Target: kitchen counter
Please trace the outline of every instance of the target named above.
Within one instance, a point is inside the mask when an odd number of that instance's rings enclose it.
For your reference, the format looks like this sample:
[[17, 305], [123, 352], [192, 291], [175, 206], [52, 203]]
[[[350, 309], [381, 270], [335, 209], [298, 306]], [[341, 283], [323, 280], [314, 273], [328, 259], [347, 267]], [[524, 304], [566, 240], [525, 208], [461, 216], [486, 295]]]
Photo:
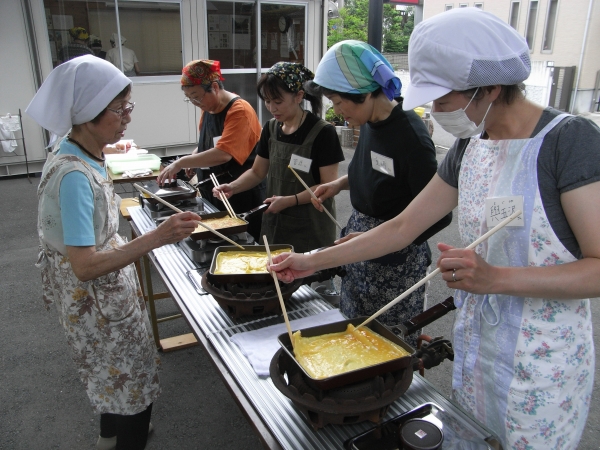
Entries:
[[[266, 448], [279, 449], [343, 449], [347, 440], [374, 427], [371, 422], [340, 426], [331, 424], [315, 431], [294, 404], [276, 389], [270, 378], [259, 378], [237, 346], [230, 341], [230, 337], [237, 333], [248, 331], [283, 322], [282, 316], [263, 317], [243, 322], [231, 319], [210, 295], [200, 295], [186, 273], [198, 268], [176, 244], [159, 248], [151, 252], [149, 257], [198, 340], [209, 356], [224, 383], [255, 430]], [[461, 429], [475, 440], [493, 439], [492, 433], [477, 422], [439, 392], [424, 378], [415, 373], [412, 384], [406, 393], [391, 405], [384, 420], [390, 419], [428, 402], [434, 402], [461, 424]], [[313, 315], [334, 308], [308, 286], [303, 286], [294, 293], [289, 303], [288, 314], [291, 320]], [[131, 225], [137, 236], [154, 229], [155, 223], [138, 207], [130, 207]], [[486, 445], [468, 448], [493, 448]]]

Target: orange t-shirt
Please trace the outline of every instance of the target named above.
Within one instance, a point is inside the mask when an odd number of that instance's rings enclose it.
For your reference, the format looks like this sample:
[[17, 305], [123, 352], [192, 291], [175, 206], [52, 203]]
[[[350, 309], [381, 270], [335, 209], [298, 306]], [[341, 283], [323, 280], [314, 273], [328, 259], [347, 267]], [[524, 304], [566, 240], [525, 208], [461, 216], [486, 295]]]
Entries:
[[[255, 111], [248, 102], [240, 98], [233, 103], [227, 113], [225, 119], [223, 131], [216, 148], [230, 154], [238, 164], [243, 165], [246, 160], [251, 153], [259, 139], [262, 130]], [[204, 112], [200, 120], [199, 129], [201, 129], [204, 116]]]

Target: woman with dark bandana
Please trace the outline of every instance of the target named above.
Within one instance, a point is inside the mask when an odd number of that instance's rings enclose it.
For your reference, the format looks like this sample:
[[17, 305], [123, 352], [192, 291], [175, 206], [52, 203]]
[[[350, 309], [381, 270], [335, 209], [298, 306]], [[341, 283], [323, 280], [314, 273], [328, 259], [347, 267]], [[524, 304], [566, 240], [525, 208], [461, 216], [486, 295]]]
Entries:
[[[288, 167], [293, 155], [303, 158], [308, 171], [295, 170], [313, 191], [318, 185], [338, 179], [338, 163], [345, 159], [334, 127], [318, 117], [322, 107], [321, 97], [306, 94], [303, 84], [315, 77], [310, 70], [298, 63], [278, 62], [260, 80], [257, 86], [258, 94], [274, 117], [263, 128], [258, 146], [258, 152], [252, 168], [230, 183], [221, 185], [216, 188], [230, 197], [238, 195], [267, 179], [267, 198], [264, 202], [270, 205], [263, 215], [261, 235], [266, 235], [270, 243], [292, 244], [296, 252], [304, 252], [333, 244], [336, 237], [335, 224], [324, 214], [312, 207], [310, 195]], [[335, 204], [332, 198], [323, 204], [335, 216]], [[301, 105], [305, 99], [310, 101], [312, 112], [305, 110]]]

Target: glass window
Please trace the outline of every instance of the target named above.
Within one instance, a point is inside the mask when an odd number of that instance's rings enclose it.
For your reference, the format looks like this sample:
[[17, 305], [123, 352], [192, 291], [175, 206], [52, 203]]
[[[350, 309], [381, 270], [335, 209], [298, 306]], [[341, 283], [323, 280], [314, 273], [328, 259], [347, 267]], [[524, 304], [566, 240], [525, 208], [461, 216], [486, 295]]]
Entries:
[[459, 3], [459, 8], [463, 8], [468, 7], [468, 3]]
[[[113, 63], [129, 76], [144, 75], [163, 75], [180, 74], [183, 65], [182, 50], [181, 15], [179, 1], [170, 2], [136, 1], [119, 0], [118, 14], [114, 2], [78, 0], [68, 1], [62, 0], [44, 0], [51, 52], [54, 67], [67, 60], [83, 54], [94, 54]], [[119, 27], [122, 45], [119, 49]], [[115, 40], [114, 47], [110, 40]]]
[[519, 14], [520, 2], [516, 1], [515, 1], [511, 3], [510, 12], [509, 22], [510, 26], [514, 28], [516, 30], [518, 30], [518, 22]]
[[481, 2], [479, 3], [474, 3], [474, 7], [481, 9], [483, 9], [483, 3]]
[[529, 12], [526, 29], [526, 40], [531, 51], [533, 49], [533, 45], [535, 34], [535, 29], [537, 20], [538, 6], [538, 1], [536, 0], [530, 2]]
[[256, 28], [255, 7], [254, 3], [211, 1], [206, 3], [208, 7], [207, 17], [208, 47], [209, 59], [220, 61], [222, 69], [233, 69], [256, 68]]
[[261, 67], [267, 69], [277, 62], [282, 61], [305, 63], [305, 49], [306, 9], [304, 5], [261, 3]]
[[548, 6], [548, 13], [544, 32], [543, 43], [542, 51], [547, 52], [551, 52], [553, 48], [553, 43], [555, 31], [558, 4], [558, 0], [550, 0]]
[[453, 4], [446, 4], [445, 7], [445, 11], [449, 11], [449, 10], [453, 9]]

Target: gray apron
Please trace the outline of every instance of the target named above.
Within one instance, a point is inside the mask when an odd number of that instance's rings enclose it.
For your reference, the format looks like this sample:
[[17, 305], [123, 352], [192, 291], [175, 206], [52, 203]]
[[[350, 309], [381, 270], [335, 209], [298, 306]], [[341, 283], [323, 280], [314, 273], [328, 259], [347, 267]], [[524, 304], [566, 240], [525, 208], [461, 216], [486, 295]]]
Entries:
[[[326, 214], [319, 211], [310, 203], [287, 208], [277, 214], [267, 213], [263, 214], [262, 221], [261, 236], [266, 235], [270, 243], [277, 244], [291, 244], [296, 252], [305, 252], [322, 247], [332, 245], [336, 237], [336, 226]], [[302, 193], [305, 189], [288, 167], [292, 154], [310, 159], [315, 138], [327, 123], [321, 120], [313, 127], [301, 145], [283, 143], [277, 140], [277, 120], [271, 119], [269, 126], [270, 131], [269, 150], [269, 171], [267, 181], [267, 198], [274, 195], [281, 196], [289, 196]], [[309, 187], [318, 184], [311, 173], [296, 171]], [[335, 217], [335, 200], [331, 198], [324, 201], [323, 205]]]

